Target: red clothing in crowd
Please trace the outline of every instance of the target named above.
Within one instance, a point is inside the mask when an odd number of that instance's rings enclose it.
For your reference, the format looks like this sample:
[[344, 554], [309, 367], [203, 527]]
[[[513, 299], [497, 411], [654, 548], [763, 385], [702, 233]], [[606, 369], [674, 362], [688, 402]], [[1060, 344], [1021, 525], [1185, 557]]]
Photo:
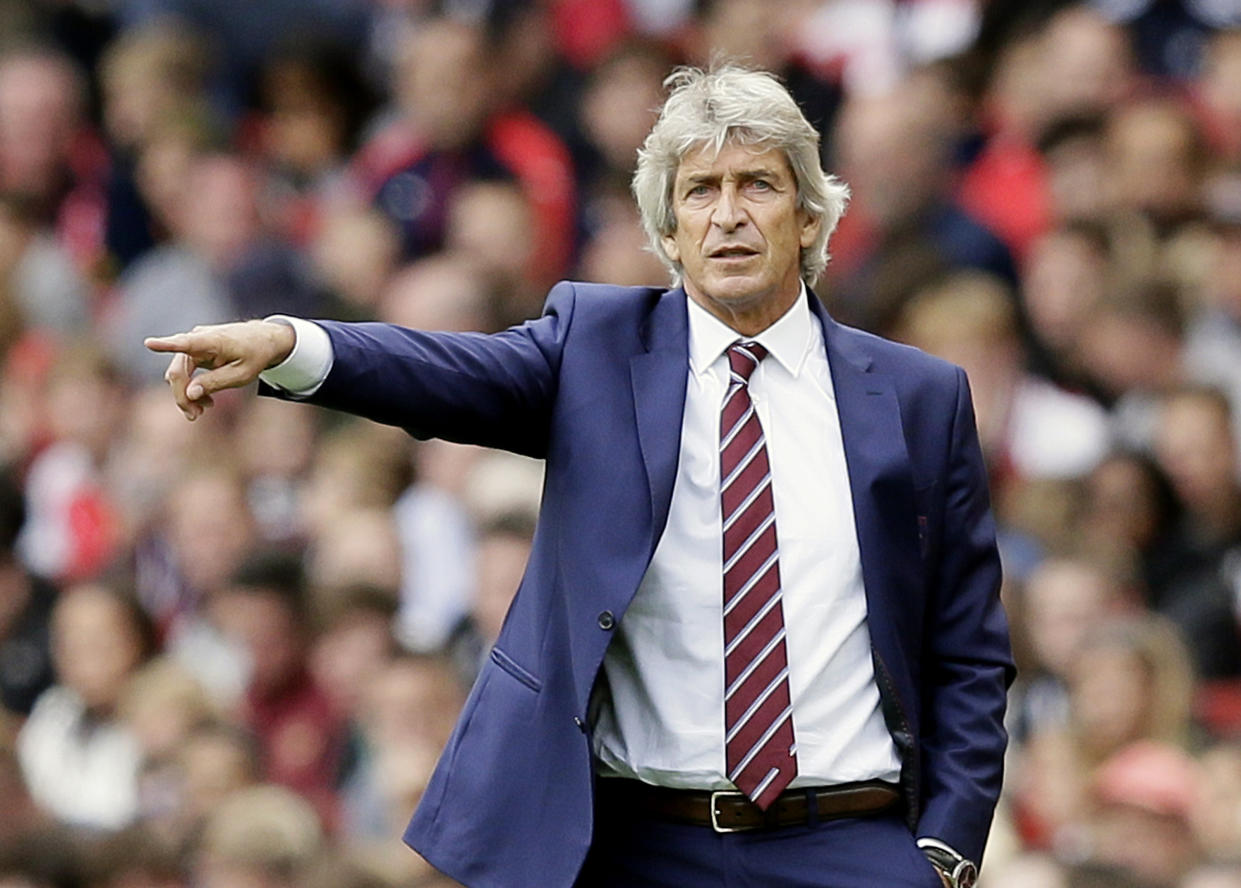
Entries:
[[265, 777], [300, 794], [312, 802], [326, 825], [331, 829], [336, 819], [336, 788], [344, 742], [344, 722], [308, 671], [298, 671], [284, 688], [276, 693], [261, 694], [252, 688], [245, 697], [242, 716], [248, 728], [254, 732], [261, 750]]

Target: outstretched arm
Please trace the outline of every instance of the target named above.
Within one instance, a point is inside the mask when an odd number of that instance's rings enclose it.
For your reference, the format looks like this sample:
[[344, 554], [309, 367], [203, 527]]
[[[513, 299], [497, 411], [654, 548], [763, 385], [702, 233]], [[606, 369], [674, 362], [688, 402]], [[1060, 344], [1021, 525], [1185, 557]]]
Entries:
[[284, 361], [293, 349], [296, 339], [294, 331], [289, 325], [277, 322], [254, 320], [243, 322], [194, 327], [191, 331], [168, 336], [147, 338], [144, 343], [150, 350], [173, 355], [163, 378], [169, 383], [176, 404], [190, 421], [194, 420], [213, 404], [213, 394], [224, 389], [242, 387], [256, 380], [260, 373]]

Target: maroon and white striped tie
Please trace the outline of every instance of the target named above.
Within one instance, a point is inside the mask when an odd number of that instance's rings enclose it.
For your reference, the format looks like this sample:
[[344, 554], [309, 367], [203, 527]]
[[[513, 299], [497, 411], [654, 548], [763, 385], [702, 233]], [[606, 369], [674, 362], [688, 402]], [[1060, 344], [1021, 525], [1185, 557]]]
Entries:
[[729, 779], [764, 811], [797, 774], [796, 746], [793, 728], [771, 474], [763, 430], [749, 394], [747, 381], [768, 350], [756, 343], [736, 343], [729, 348], [730, 384], [721, 412], [720, 437], [723, 538], [723, 601], [725, 656], [725, 733], [726, 765]]

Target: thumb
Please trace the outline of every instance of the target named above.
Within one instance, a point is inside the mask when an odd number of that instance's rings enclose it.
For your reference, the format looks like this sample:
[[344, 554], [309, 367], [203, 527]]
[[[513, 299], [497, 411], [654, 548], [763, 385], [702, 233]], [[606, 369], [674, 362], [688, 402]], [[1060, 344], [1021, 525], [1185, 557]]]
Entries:
[[238, 362], [231, 362], [216, 369], [204, 372], [194, 377], [187, 387], [186, 394], [191, 400], [197, 400], [224, 389], [235, 388], [246, 385], [258, 377], [257, 372]]

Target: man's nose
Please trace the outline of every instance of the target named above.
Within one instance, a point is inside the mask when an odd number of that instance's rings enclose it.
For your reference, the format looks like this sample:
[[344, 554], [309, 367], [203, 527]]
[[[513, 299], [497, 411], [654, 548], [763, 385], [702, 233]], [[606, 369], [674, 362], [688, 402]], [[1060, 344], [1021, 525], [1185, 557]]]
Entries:
[[746, 218], [745, 211], [735, 187], [726, 185], [719, 190], [719, 197], [712, 212], [712, 222], [725, 231], [731, 231], [743, 224]]

